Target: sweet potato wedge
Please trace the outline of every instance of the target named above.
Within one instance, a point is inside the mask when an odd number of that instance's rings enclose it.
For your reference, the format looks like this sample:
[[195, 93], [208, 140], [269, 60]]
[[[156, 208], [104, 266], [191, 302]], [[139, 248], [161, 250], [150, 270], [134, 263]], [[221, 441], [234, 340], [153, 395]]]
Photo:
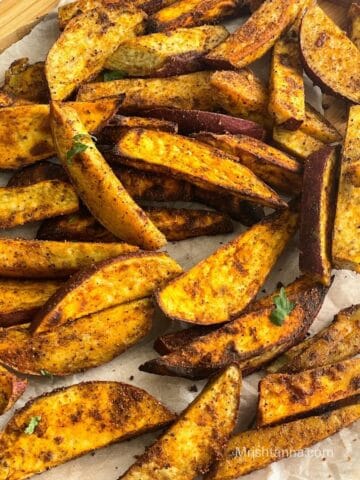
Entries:
[[[52, 103], [51, 126], [55, 145], [60, 161], [71, 179], [75, 189], [81, 199], [93, 215], [103, 226], [117, 237], [130, 243], [141, 246], [146, 249], [157, 249], [166, 244], [166, 239], [131, 197], [121, 183], [96, 147], [94, 142], [74, 109], [58, 103]], [[69, 158], [69, 154], [77, 145], [76, 140], [80, 137], [81, 150]]]
[[229, 438], [236, 425], [240, 400], [241, 378], [241, 373], [237, 365], [232, 365], [210, 382], [199, 395], [180, 416], [176, 422], [119, 478], [123, 480], [139, 479], [144, 480], [160, 480], [165, 478], [169, 480], [192, 479], [198, 475], [206, 473], [216, 458], [220, 457]]
[[294, 344], [302, 340], [315, 317], [323, 302], [327, 289], [321, 285], [313, 283], [307, 291], [295, 294], [291, 298], [296, 302], [296, 308], [289, 314], [281, 328], [273, 323], [270, 318], [274, 305], [245, 313], [233, 321], [209, 333], [202, 333], [197, 337], [193, 336], [193, 340], [178, 348], [171, 353], [159, 358], [146, 362], [140, 369], [154, 374], [181, 376], [195, 379], [207, 377], [232, 362], [236, 362], [245, 375], [257, 370]]
[[245, 67], [261, 57], [270, 49], [285, 30], [293, 23], [307, 0], [266, 0], [252, 15], [245, 23], [241, 26], [226, 40], [212, 50], [205, 58], [207, 63], [216, 68], [233, 69], [239, 69]]
[[[178, 241], [200, 236], [205, 235], [215, 235], [233, 232], [233, 226], [229, 217], [224, 214], [207, 210], [191, 209], [183, 209], [152, 207], [144, 207], [144, 211], [159, 229], [166, 237], [168, 241]], [[95, 219], [85, 212], [80, 213], [68, 216], [65, 216], [43, 222], [37, 233], [37, 238], [44, 240], [90, 241], [107, 242], [116, 242], [116, 238], [96, 221]]]
[[121, 134], [120, 138], [114, 149], [114, 157], [122, 163], [147, 170], [174, 175], [198, 186], [223, 193], [230, 193], [260, 204], [275, 207], [284, 207], [284, 203], [276, 193], [268, 187], [247, 168], [240, 164], [232, 157], [214, 148], [203, 144], [195, 140], [163, 132], [156, 132], [144, 129], [132, 129]]
[[0, 241], [0, 275], [4, 277], [27, 278], [59, 278], [68, 276], [82, 268], [88, 267], [94, 263], [105, 259], [112, 258], [125, 254], [138, 251], [138, 247], [122, 243], [108, 243], [64, 242], [1, 238]]
[[258, 124], [251, 121], [218, 113], [195, 110], [185, 110], [169, 108], [158, 108], [141, 113], [144, 115], [174, 122], [178, 125], [179, 133], [186, 134], [205, 131], [220, 134], [230, 133], [231, 134], [244, 134], [259, 139], [263, 139], [265, 135], [264, 129]]
[[268, 465], [325, 439], [360, 419], [360, 405], [356, 404], [337, 409], [319, 416], [315, 416], [275, 426], [241, 432], [230, 440], [223, 459], [216, 464], [206, 478], [208, 480], [229, 480], [236, 479], [251, 472], [264, 468]]
[[301, 129], [293, 131], [280, 127], [275, 126], [273, 129], [272, 137], [276, 145], [301, 160], [306, 160], [308, 156], [313, 154], [327, 145], [325, 143], [310, 135]]
[[356, 46], [360, 49], [360, 4], [356, 3], [352, 3], [348, 13], [349, 19], [349, 36], [350, 38]]
[[360, 359], [356, 358], [334, 364], [293, 374], [269, 374], [262, 379], [259, 384], [259, 400], [257, 420], [257, 426], [264, 426], [307, 415], [312, 412], [316, 412], [357, 396], [360, 392], [359, 376], [360, 372]]
[[143, 32], [146, 13], [131, 7], [129, 2], [117, 5], [113, 4], [100, 6], [76, 16], [68, 23], [65, 29], [50, 50], [47, 56], [45, 67], [46, 76], [52, 99], [60, 101], [67, 98], [84, 82], [93, 78], [103, 69], [106, 61], [116, 50], [120, 43]]
[[[236, 72], [224, 71], [215, 72], [211, 77], [210, 83], [214, 90], [217, 103], [227, 112], [233, 115], [251, 119], [263, 125], [268, 129], [272, 129], [273, 121], [268, 112], [268, 94], [267, 90], [259, 78], [249, 68], [245, 68]], [[308, 134], [325, 143], [341, 142], [342, 137], [332, 124], [306, 102], [305, 111], [305, 118], [300, 128], [301, 132]], [[287, 132], [290, 137], [292, 132]]]
[[28, 223], [75, 212], [79, 209], [79, 203], [78, 198], [73, 188], [67, 183], [55, 180], [41, 182], [25, 187], [0, 187], [0, 229], [12, 228], [18, 226]]
[[167, 78], [143, 79], [124, 79], [106, 82], [91, 83], [83, 85], [80, 89], [77, 97], [78, 101], [86, 101], [108, 97], [120, 97], [125, 95], [121, 110], [138, 112], [139, 110], [160, 107], [166, 107], [186, 109], [195, 109], [211, 111], [216, 107], [215, 100], [212, 94], [212, 89], [209, 83], [210, 76], [210, 72], [198, 72]]
[[[320, 287], [308, 278], [303, 276], [297, 279], [285, 288], [287, 297], [291, 301], [296, 301], [299, 296], [307, 295], [309, 300], [308, 305], [307, 318], [311, 319], [315, 318], [328, 290], [328, 287]], [[154, 344], [154, 348], [159, 354], [164, 355], [173, 352], [179, 348], [185, 347], [188, 344], [199, 337], [207, 334], [220, 327], [216, 326], [202, 326], [199, 325], [179, 331], [165, 334], [157, 338]], [[273, 307], [274, 303], [274, 298], [280, 294], [280, 288], [273, 292], [273, 293], [253, 302], [246, 308], [245, 312], [254, 312]]]
[[193, 28], [181, 28], [165, 33], [156, 33], [130, 39], [122, 43], [118, 48], [106, 61], [105, 67], [109, 69], [124, 72], [129, 76], [140, 77], [166, 77], [198, 71], [203, 69], [202, 57], [221, 42], [228, 36], [228, 31], [222, 26], [205, 25]]
[[276, 125], [280, 125], [284, 128], [291, 130], [297, 130], [303, 122], [305, 118], [305, 90], [299, 44], [299, 29], [301, 19], [297, 19], [291, 28], [279, 39], [275, 43], [272, 54], [272, 61], [270, 74], [269, 101], [268, 109]]
[[15, 101], [14, 97], [11, 95], [4, 92], [0, 90], [0, 108], [8, 107], [12, 105]]
[[63, 182], [71, 183], [65, 171], [61, 165], [44, 160], [22, 168], [14, 172], [9, 179], [7, 185], [9, 187], [26, 187], [41, 182], [52, 180], [57, 180]]
[[157, 295], [158, 304], [165, 314], [171, 318], [191, 323], [210, 325], [225, 322], [237, 317], [240, 312], [251, 302], [258, 292], [278, 258], [297, 229], [298, 214], [290, 207], [285, 211], [274, 213], [249, 229], [231, 242], [221, 247], [214, 253], [178, 278], [168, 283]]
[[[51, 133], [49, 115], [50, 111], [48, 105], [24, 105], [0, 109], [0, 169], [16, 169], [43, 159], [49, 158], [55, 154], [55, 149]], [[70, 104], [78, 113], [90, 133], [95, 133], [102, 128], [115, 113], [118, 108], [118, 100], [101, 100], [97, 102], [74, 102]]]
[[[301, 53], [305, 69], [312, 80], [322, 88], [325, 92], [338, 96], [354, 103], [360, 103], [360, 51], [341, 29], [331, 20], [319, 6], [315, 5], [308, 9], [303, 18], [300, 31], [300, 41]], [[336, 64], [336, 70], [332, 69], [334, 64]]]
[[337, 183], [338, 173], [338, 156], [335, 147], [327, 146], [309, 156], [305, 161], [303, 188], [301, 200], [300, 231], [299, 243], [300, 247], [299, 266], [301, 272], [326, 285], [330, 285], [332, 264], [331, 253], [332, 236], [336, 206]]
[[214, 208], [219, 211], [226, 213], [233, 219], [238, 221], [244, 225], [251, 226], [263, 219], [265, 215], [263, 208], [258, 205], [245, 201], [235, 195], [225, 194], [220, 194], [216, 192], [193, 186], [193, 199], [197, 202], [199, 202]]
[[309, 338], [286, 352], [267, 369], [271, 373], [275, 373], [279, 372], [292, 373], [304, 370], [320, 367], [348, 359], [360, 353], [360, 305], [355, 305], [344, 310], [338, 313], [331, 324], [315, 335]]
[[229, 154], [237, 158], [239, 162], [247, 167], [266, 183], [276, 189], [284, 193], [295, 194], [300, 192], [302, 187], [302, 166], [300, 163], [279, 150], [264, 143], [260, 140], [244, 135], [229, 135], [231, 134], [220, 135], [203, 132], [195, 135], [196, 139], [220, 149]]
[[149, 19], [149, 27], [152, 31], [167, 32], [182, 27], [188, 28], [209, 23], [219, 22], [222, 18], [232, 15], [238, 11], [242, 5], [242, 0], [179, 0], [169, 6], [164, 8], [152, 15]]
[[[107, 4], [119, 4], [124, 3], [124, 0], [77, 0], [77, 1], [69, 3], [58, 8], [58, 16], [59, 26], [62, 31], [65, 28], [68, 22], [75, 16], [81, 13], [89, 11], [97, 7], [100, 7]], [[177, 0], [132, 0], [131, 2], [135, 7], [145, 11], [146, 13], [151, 14], [175, 2]]]
[[38, 310], [58, 289], [63, 282], [57, 281], [12, 280], [2, 279], [0, 282], [0, 326], [7, 327], [17, 324], [25, 323], [33, 319], [33, 317]]
[[136, 300], [152, 295], [154, 290], [181, 273], [182, 269], [171, 257], [164, 253], [147, 253], [143, 252], [121, 256], [98, 263], [72, 276], [40, 310], [32, 323], [32, 332], [41, 333], [86, 315], [128, 302]]
[[341, 164], [340, 180], [336, 211], [332, 251], [333, 262], [336, 267], [350, 269], [360, 272], [360, 239], [359, 235], [360, 215], [360, 140], [359, 136], [360, 124], [360, 106], [354, 106], [350, 108], [346, 137], [343, 149]]
[[[30, 401], [20, 410], [15, 413], [2, 434], [1, 440], [0, 466], [9, 479], [22, 480], [107, 445], [134, 437], [146, 432], [160, 428], [174, 420], [174, 415], [152, 396], [142, 389], [119, 382], [103, 381], [93, 381], [73, 385], [54, 390]], [[33, 428], [28, 429], [31, 421]], [[25, 431], [32, 431], [28, 435]]]
[[115, 115], [113, 119], [109, 124], [109, 127], [105, 128], [101, 133], [101, 143], [102, 138], [108, 135], [110, 139], [112, 138], [116, 138], [116, 133], [119, 129], [130, 128], [146, 128], [174, 133], [178, 133], [178, 125], [174, 122], [160, 119], [152, 118], [148, 118], [133, 116]]
[[10, 409], [15, 404], [18, 399], [24, 392], [27, 386], [27, 380], [18, 378], [12, 373], [0, 366], [0, 415], [1, 415]]
[[154, 308], [152, 301], [147, 298], [115, 306], [80, 318], [40, 334], [32, 335], [29, 329], [22, 326], [0, 329], [0, 362], [12, 369], [23, 374], [42, 375], [46, 374], [60, 376], [71, 375], [107, 363], [144, 338], [151, 331]]
[[14, 96], [19, 99], [25, 100], [30, 102], [39, 103], [48, 103], [50, 96], [45, 74], [44, 66], [44, 62], [38, 62], [33, 64], [29, 64], [29, 58], [20, 58], [12, 63], [9, 68], [5, 73], [5, 80], [3, 88], [2, 86], [4, 92]]

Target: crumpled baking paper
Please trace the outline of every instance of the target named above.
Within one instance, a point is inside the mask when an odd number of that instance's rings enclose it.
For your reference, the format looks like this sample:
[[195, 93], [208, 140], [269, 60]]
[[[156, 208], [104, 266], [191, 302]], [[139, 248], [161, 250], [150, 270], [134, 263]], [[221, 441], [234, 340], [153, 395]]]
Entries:
[[[163, 377], [140, 372], [137, 367], [147, 360], [158, 356], [152, 347], [155, 338], [171, 328], [180, 327], [167, 320], [158, 312], [154, 327], [148, 338], [109, 363], [81, 374], [75, 375], [62, 379], [30, 378], [30, 385], [25, 394], [16, 404], [16, 408], [22, 407], [28, 400], [52, 389], [90, 380], [112, 380], [126, 382], [145, 389], [176, 412], [181, 412], [197, 394], [190, 391], [190, 387], [195, 383], [200, 391], [205, 382], [195, 382], [179, 378]], [[332, 480], [355, 480], [359, 478], [360, 466], [360, 422], [323, 441], [296, 457], [285, 459], [246, 477], [250, 480]], [[135, 455], [139, 455], [156, 438], [156, 434], [148, 434], [136, 439], [108, 447], [53, 469], [40, 476], [41, 480], [57, 480], [61, 478], [71, 480], [115, 480], [133, 463]], [[27, 36], [0, 55], [0, 83], [6, 69], [13, 60], [22, 57], [29, 57], [31, 62], [43, 60], [48, 50], [58, 35], [55, 11], [44, 20]], [[330, 323], [336, 313], [341, 309], [360, 302], [360, 276], [348, 271], [336, 271], [335, 280], [320, 312], [311, 329], [312, 334]], [[234, 234], [211, 237], [203, 237], [175, 243], [169, 243], [167, 250], [186, 270], [214, 251], [222, 244], [239, 235], [243, 228], [237, 224]], [[287, 284], [298, 276], [298, 261], [297, 240], [294, 240], [282, 256], [263, 289], [270, 293], [279, 281]], [[258, 373], [246, 378], [243, 382], [240, 413], [240, 428], [246, 428], [254, 417], [257, 404], [257, 384], [262, 375]], [[2, 236], [20, 236], [31, 238], [36, 234], [37, 224], [29, 227], [3, 232]], [[313, 88], [309, 81], [308, 86], [309, 99], [317, 108], [321, 105], [319, 91]], [[4, 427], [14, 410], [0, 418], [0, 428]], [[266, 71], [260, 61], [256, 66], [257, 71], [266, 78]], [[5, 185], [9, 175], [1, 173], [0, 178], [1, 185]], [[233, 29], [239, 21], [228, 23], [229, 29]], [[63, 0], [60, 4], [69, 3]]]

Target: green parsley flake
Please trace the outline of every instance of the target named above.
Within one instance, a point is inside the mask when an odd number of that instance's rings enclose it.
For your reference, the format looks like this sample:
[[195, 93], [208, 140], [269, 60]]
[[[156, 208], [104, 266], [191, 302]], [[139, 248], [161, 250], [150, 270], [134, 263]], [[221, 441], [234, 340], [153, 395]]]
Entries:
[[32, 416], [27, 426], [24, 431], [24, 433], [28, 435], [32, 435], [35, 431], [41, 420], [41, 416], [34, 416], [33, 418]]
[[284, 322], [285, 318], [293, 311], [295, 307], [295, 303], [291, 302], [287, 297], [285, 288], [283, 286], [280, 290], [280, 294], [274, 298], [274, 302], [275, 306], [274, 310], [271, 312], [270, 319], [275, 325], [281, 326]]

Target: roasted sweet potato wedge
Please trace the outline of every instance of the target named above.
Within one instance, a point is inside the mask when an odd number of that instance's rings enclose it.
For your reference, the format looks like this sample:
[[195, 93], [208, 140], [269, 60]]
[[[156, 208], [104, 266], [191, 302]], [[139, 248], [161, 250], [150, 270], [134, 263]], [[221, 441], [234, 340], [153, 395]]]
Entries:
[[[62, 31], [65, 28], [68, 22], [75, 16], [81, 13], [89, 11], [97, 7], [100, 7], [107, 4], [119, 4], [124, 3], [124, 0], [79, 0], [64, 5], [58, 8], [58, 16], [59, 26]], [[151, 14], [175, 2], [177, 0], [132, 0], [131, 2], [135, 7], [145, 11], [146, 13]]]
[[167, 78], [143, 79], [124, 79], [105, 82], [91, 83], [83, 85], [80, 89], [77, 98], [80, 102], [86, 99], [100, 99], [106, 97], [121, 97], [125, 95], [121, 110], [138, 112], [139, 110], [157, 107], [165, 107], [187, 109], [195, 109], [211, 111], [216, 107], [214, 96], [212, 94], [212, 89], [209, 83], [210, 76], [210, 72], [198, 72]]
[[231, 365], [207, 385], [201, 393], [180, 416], [177, 420], [120, 478], [124, 480], [136, 479], [147, 480], [160, 480], [164, 478], [171, 480], [192, 479], [201, 473], [206, 473], [216, 458], [221, 457], [224, 447], [236, 425], [240, 399], [241, 373], [237, 365]]
[[263, 219], [265, 215], [263, 208], [258, 205], [245, 201], [235, 195], [227, 194], [220, 194], [216, 192], [193, 186], [193, 199], [197, 202], [199, 202], [214, 208], [219, 211], [226, 213], [233, 219], [238, 221], [244, 225], [251, 226]]
[[156, 108], [142, 113], [150, 117], [153, 117], [174, 122], [178, 125], [179, 133], [186, 134], [205, 131], [220, 134], [230, 133], [231, 134], [242, 134], [259, 139], [263, 139], [265, 135], [264, 129], [258, 124], [251, 121], [218, 113], [195, 110], [186, 110], [167, 108]]
[[125, 254], [138, 251], [138, 247], [122, 243], [106, 243], [64, 242], [1, 238], [0, 241], [0, 276], [4, 277], [27, 278], [59, 278], [68, 276], [82, 268], [88, 267], [94, 263], [105, 259], [112, 258]]
[[0, 108], [8, 107], [12, 105], [15, 101], [13, 96], [4, 92], [0, 90]]
[[295, 194], [300, 192], [302, 187], [302, 166], [300, 163], [279, 150], [264, 143], [260, 140], [244, 135], [229, 135], [231, 134], [220, 135], [203, 132], [195, 135], [196, 139], [220, 149], [237, 158], [239, 162], [247, 167], [266, 183], [276, 189], [284, 193]]
[[[285, 290], [287, 296], [290, 301], [296, 301], [300, 295], [307, 295], [309, 300], [307, 305], [308, 309], [307, 314], [307, 318], [311, 319], [315, 318], [321, 306], [327, 292], [329, 288], [325, 287], [321, 288], [307, 277], [302, 276], [287, 286]], [[219, 326], [202, 326], [198, 325], [179, 331], [165, 334], [157, 338], [154, 345], [154, 349], [162, 355], [174, 352], [176, 350], [185, 346], [199, 337], [208, 334]], [[269, 295], [253, 302], [246, 308], [246, 312], [253, 312], [273, 307], [274, 303], [274, 298], [279, 295], [281, 289], [277, 289], [276, 291]], [[294, 347], [290, 350], [294, 350], [298, 347]]]
[[71, 375], [107, 363], [144, 338], [151, 331], [154, 308], [151, 299], [143, 299], [112, 307], [80, 318], [40, 334], [32, 335], [29, 329], [22, 326], [0, 329], [0, 362], [10, 368], [23, 374], [40, 375], [47, 374], [59, 376]]
[[[322, 88], [325, 92], [339, 96], [353, 103], [360, 103], [360, 51], [341, 29], [331, 20], [317, 4], [308, 9], [303, 18], [300, 31], [300, 41], [301, 53], [305, 69], [312, 80]], [[336, 70], [332, 69], [334, 64], [336, 64]]]
[[277, 40], [274, 46], [272, 54], [272, 61], [270, 75], [270, 92], [268, 109], [270, 114], [274, 120], [275, 124], [291, 130], [297, 130], [303, 122], [305, 118], [305, 90], [299, 44], [299, 31], [301, 18], [299, 18], [283, 37]]
[[236, 479], [251, 472], [264, 468], [268, 465], [325, 439], [360, 419], [360, 405], [356, 404], [337, 409], [319, 416], [314, 416], [280, 425], [242, 432], [230, 439], [224, 458], [217, 463], [206, 478], [208, 480], [229, 480]]
[[338, 171], [338, 156], [335, 147], [327, 146], [309, 156], [305, 161], [303, 188], [301, 200], [300, 233], [300, 238], [299, 242], [300, 248], [299, 264], [301, 272], [322, 283], [329, 286], [331, 279], [331, 270], [332, 266], [331, 253], [332, 236], [336, 206], [336, 202]]
[[[267, 90], [259, 78], [247, 67], [236, 72], [224, 71], [215, 72], [211, 77], [211, 84], [214, 90], [217, 103], [227, 112], [233, 115], [251, 119], [263, 125], [270, 130], [274, 124], [268, 112], [268, 94]], [[328, 122], [325, 118], [307, 103], [305, 109], [305, 118], [300, 128], [301, 132], [305, 133], [325, 143], [340, 142], [342, 137], [332, 124]], [[290, 139], [293, 132], [287, 132]], [[299, 130], [293, 133], [295, 138]]]
[[334, 364], [293, 374], [269, 374], [259, 382], [259, 400], [257, 422], [257, 426], [264, 426], [307, 415], [312, 412], [320, 411], [329, 406], [333, 406], [348, 399], [355, 397], [360, 394], [359, 376], [360, 372], [360, 357]]
[[223, 193], [229, 193], [237, 195], [244, 199], [272, 207], [284, 207], [284, 203], [276, 193], [268, 187], [247, 168], [240, 164], [231, 156], [195, 140], [172, 134], [143, 129], [132, 129], [121, 134], [120, 138], [114, 149], [114, 158], [127, 165], [161, 173], [172, 174], [198, 186]]
[[285, 211], [274, 213], [249, 229], [231, 242], [223, 246], [210, 256], [176, 279], [168, 283], [157, 295], [159, 305], [165, 314], [171, 318], [191, 323], [210, 325], [225, 322], [237, 317], [242, 310], [251, 302], [258, 292], [278, 258], [297, 229], [298, 215], [294, 209], [290, 208]]
[[52, 103], [51, 126], [55, 145], [60, 161], [71, 179], [77, 193], [95, 218], [108, 230], [117, 237], [130, 243], [141, 246], [146, 249], [157, 249], [166, 244], [166, 239], [131, 197], [121, 183], [96, 147], [94, 142], [74, 109], [63, 104]]
[[224, 26], [205, 25], [193, 28], [181, 28], [165, 33], [156, 33], [130, 39], [122, 43], [118, 48], [106, 61], [105, 67], [109, 69], [124, 72], [129, 76], [142, 77], [166, 77], [198, 71], [203, 69], [202, 57], [221, 42], [229, 35]]
[[26, 187], [0, 187], [0, 229], [12, 228], [18, 226], [28, 223], [75, 212], [79, 209], [79, 203], [78, 198], [73, 188], [67, 183], [56, 180], [42, 181]]
[[86, 315], [111, 307], [150, 296], [154, 290], [181, 273], [182, 269], [171, 257], [164, 253], [133, 253], [100, 262], [76, 274], [58, 290], [56, 294], [41, 308], [32, 324], [32, 331], [38, 333], [46, 331]]
[[239, 69], [248, 65], [264, 55], [270, 49], [285, 30], [293, 23], [305, 4], [307, 0], [266, 0], [252, 15], [245, 23], [241, 26], [226, 40], [216, 47], [205, 57], [207, 62], [212, 66], [226, 69], [230, 68]]
[[0, 326], [5, 327], [17, 324], [25, 323], [33, 319], [33, 317], [38, 310], [58, 289], [63, 282], [57, 281], [12, 280], [2, 279], [0, 282]]
[[[178, 241], [200, 236], [205, 235], [213, 235], [233, 232], [233, 225], [229, 217], [222, 213], [205, 210], [191, 209], [183, 209], [152, 207], [145, 207], [144, 210], [149, 217], [169, 241]], [[43, 223], [37, 233], [37, 238], [44, 240], [92, 241], [105, 242], [116, 242], [116, 238], [96, 221], [94, 218], [85, 212], [81, 213], [49, 220]]]
[[128, 439], [149, 431], [163, 427], [174, 419], [174, 415], [151, 395], [139, 388], [122, 383], [94, 381], [77, 384], [54, 390], [30, 401], [20, 410], [16, 412], [2, 433], [1, 439], [0, 468], [6, 473], [8, 478], [22, 480], [92, 451], [116, 442]]
[[209, 23], [213, 23], [219, 21], [223, 18], [232, 15], [238, 11], [242, 5], [242, 0], [179, 0], [169, 6], [164, 8], [153, 15], [149, 18], [150, 28], [153, 31], [170, 31], [182, 27], [192, 27]]
[[302, 340], [314, 319], [324, 300], [327, 289], [321, 285], [313, 283], [307, 291], [291, 295], [296, 305], [295, 309], [289, 314], [281, 328], [273, 323], [270, 318], [274, 305], [260, 309], [256, 308], [252, 311], [244, 314], [228, 324], [209, 333], [196, 333], [198, 337], [193, 336], [193, 340], [178, 348], [168, 355], [147, 362], [139, 368], [145, 371], [162, 375], [182, 376], [196, 379], [207, 377], [232, 362], [238, 363], [244, 375], [251, 373], [264, 365], [294, 344]]
[[3, 91], [20, 99], [36, 103], [48, 103], [49, 99], [49, 90], [46, 79], [43, 62], [38, 62], [34, 64], [29, 64], [29, 58], [20, 58], [12, 63], [9, 68], [5, 73], [5, 80], [3, 88]]
[[15, 404], [18, 399], [24, 392], [27, 386], [27, 380], [18, 378], [12, 373], [0, 366], [0, 416], [7, 411]]
[[352, 3], [348, 13], [349, 19], [349, 34], [350, 38], [356, 46], [360, 49], [360, 4], [356, 3]]
[[11, 176], [7, 184], [8, 187], [24, 187], [32, 185], [36, 183], [52, 180], [58, 180], [58, 181], [70, 183], [70, 180], [62, 166], [48, 161], [44, 160], [15, 171]]
[[342, 154], [339, 190], [337, 200], [336, 212], [332, 250], [332, 256], [335, 267], [354, 270], [360, 273], [360, 239], [359, 235], [360, 215], [360, 139], [359, 135], [360, 127], [360, 106], [354, 106], [350, 108], [346, 137]]
[[280, 127], [275, 126], [273, 129], [272, 137], [276, 145], [301, 160], [306, 160], [308, 156], [313, 154], [326, 146], [325, 143], [310, 135], [301, 129], [293, 131]]
[[153, 118], [148, 118], [133, 116], [116, 115], [113, 119], [109, 124], [110, 126], [106, 128], [101, 132], [100, 143], [102, 142], [102, 139], [107, 137], [111, 140], [116, 138], [116, 134], [118, 133], [120, 129], [129, 128], [146, 128], [174, 133], [178, 133], [178, 125], [174, 122]]
[[76, 88], [86, 81], [91, 79], [102, 70], [107, 59], [114, 53], [121, 42], [143, 32], [146, 13], [131, 7], [130, 2], [117, 5], [112, 4], [100, 6], [76, 16], [68, 23], [64, 31], [51, 48], [46, 59], [45, 71], [52, 99], [60, 101], [69, 97]]
[[292, 373], [304, 370], [320, 367], [348, 359], [360, 353], [360, 305], [356, 305], [348, 308], [338, 313], [332, 323], [315, 335], [287, 351], [268, 368], [268, 371], [272, 373], [279, 372]]
[[[0, 169], [15, 169], [53, 156], [55, 152], [50, 126], [49, 109], [49, 105], [24, 105], [0, 109]], [[97, 102], [76, 102], [69, 104], [76, 110], [87, 129], [92, 133], [95, 133], [105, 125], [118, 109], [118, 100], [101, 100]]]

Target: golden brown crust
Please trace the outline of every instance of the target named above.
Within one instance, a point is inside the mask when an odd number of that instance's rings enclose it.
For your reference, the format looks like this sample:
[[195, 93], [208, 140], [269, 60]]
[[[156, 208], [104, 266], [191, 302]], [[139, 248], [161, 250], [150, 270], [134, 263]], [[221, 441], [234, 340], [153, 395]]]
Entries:
[[[9, 478], [24, 479], [70, 460], [107, 445], [134, 437], [148, 431], [160, 428], [173, 420], [174, 416], [169, 410], [144, 390], [123, 383], [92, 381], [54, 390], [30, 401], [20, 410], [16, 412], [8, 424], [1, 438], [0, 467], [6, 470]], [[33, 435], [26, 435], [24, 431], [33, 417], [41, 417]], [[77, 441], [74, 445], [74, 437]]]
[[217, 47], [216, 47], [205, 57], [207, 63], [216, 68], [233, 69], [239, 69], [245, 67], [264, 55], [274, 44], [288, 26], [292, 24], [296, 18], [304, 4], [304, 0], [266, 0], [252, 15], [245, 23], [241, 26], [226, 40]]
[[317, 412], [345, 401], [350, 400], [360, 394], [360, 359], [355, 358], [334, 364], [293, 374], [269, 374], [259, 382], [259, 402], [257, 414], [257, 426], [264, 426], [278, 423], [308, 415], [313, 412]]
[[46, 373], [50, 375], [63, 376], [72, 375], [103, 364], [109, 362], [145, 337], [151, 329], [154, 312], [153, 302], [148, 298], [111, 307], [80, 318], [40, 334], [32, 335], [29, 329], [22, 326], [0, 329], [0, 359], [1, 363], [20, 373], [40, 376]]
[[156, 296], [160, 307], [166, 315], [173, 319], [192, 323], [209, 325], [225, 322], [237, 317], [249, 304], [257, 294], [279, 256], [297, 229], [298, 214], [290, 208], [281, 212], [277, 212], [269, 216], [243, 233], [236, 239], [220, 248], [214, 253], [178, 278], [168, 283]]
[[[303, 19], [300, 32], [300, 43], [303, 62], [307, 72], [314, 82], [319, 85], [326, 92], [343, 98], [351, 102], [360, 103], [360, 51], [341, 29], [331, 20], [319, 6], [315, 5], [306, 12]], [[334, 63], [338, 66], [335, 71], [332, 67]]]
[[156, 288], [160, 287], [165, 281], [173, 278], [181, 273], [182, 269], [171, 257], [164, 253], [148, 253], [142, 252], [117, 257], [112, 259], [105, 260], [77, 273], [57, 291], [40, 310], [32, 323], [31, 330], [37, 333], [43, 332], [72, 321], [83, 316], [118, 305], [150, 296]]
[[165, 478], [170, 480], [191, 479], [200, 474], [206, 474], [214, 460], [220, 457], [237, 422], [238, 411], [240, 398], [241, 378], [241, 373], [237, 365], [231, 365], [220, 375], [208, 383], [201, 393], [187, 408], [173, 425], [150, 447], [144, 453], [120, 478], [124, 480], [151, 480]]
[[[51, 124], [55, 146], [60, 160], [71, 180], [76, 192], [95, 218], [108, 230], [117, 237], [128, 242], [150, 250], [155, 250], [165, 245], [166, 241], [165, 237], [156, 227], [130, 196], [96, 147], [94, 142], [74, 109], [63, 104], [53, 103], [51, 113]], [[85, 146], [84, 150], [69, 159], [68, 154], [73, 147], [74, 139], [80, 135], [81, 139], [81, 144]]]
[[147, 170], [173, 175], [201, 187], [221, 193], [230, 193], [253, 202], [274, 207], [282, 207], [286, 206], [277, 194], [260, 180], [247, 168], [241, 165], [231, 156], [195, 140], [171, 134], [142, 129], [134, 129], [121, 134], [114, 150], [114, 158], [127, 165], [138, 167]]
[[28, 383], [26, 379], [20, 379], [0, 365], [0, 415], [4, 414], [7, 411], [15, 404], [19, 397], [23, 394], [27, 387], [27, 383]]

